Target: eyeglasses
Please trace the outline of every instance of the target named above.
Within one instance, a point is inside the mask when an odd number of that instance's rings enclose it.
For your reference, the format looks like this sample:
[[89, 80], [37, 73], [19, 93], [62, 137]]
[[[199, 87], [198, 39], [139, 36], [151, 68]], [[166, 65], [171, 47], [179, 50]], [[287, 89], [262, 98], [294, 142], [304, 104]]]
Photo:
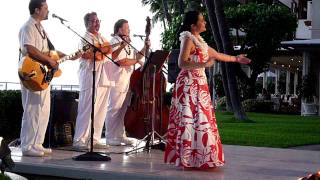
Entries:
[[101, 20], [97, 19], [93, 20], [88, 21], [90, 22], [95, 23], [101, 23]]

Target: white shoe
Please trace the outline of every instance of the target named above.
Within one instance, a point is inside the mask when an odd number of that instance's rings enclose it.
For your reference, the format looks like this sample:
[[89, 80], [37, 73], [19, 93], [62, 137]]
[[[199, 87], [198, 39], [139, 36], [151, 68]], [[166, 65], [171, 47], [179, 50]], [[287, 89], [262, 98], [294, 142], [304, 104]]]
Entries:
[[43, 157], [44, 156], [44, 152], [39, 150], [37, 150], [33, 148], [31, 148], [31, 149], [26, 151], [22, 151], [22, 155], [24, 156], [39, 157]]
[[45, 148], [41, 145], [40, 144], [38, 145], [34, 145], [33, 148], [39, 151], [43, 151], [45, 155], [46, 154], [51, 154], [52, 153], [52, 149], [50, 148]]
[[120, 141], [126, 145], [130, 145], [134, 144], [134, 141], [126, 137], [125, 137], [121, 139], [122, 140]]
[[80, 141], [77, 141], [73, 143], [73, 149], [77, 150], [81, 150], [79, 151], [84, 150], [88, 150], [89, 149], [87, 145], [87, 144], [84, 143]]
[[106, 144], [106, 145], [99, 142], [94, 142], [93, 147], [99, 149], [104, 149], [109, 147], [110, 146]]
[[114, 146], [126, 145], [130, 145], [134, 144], [134, 141], [129, 139], [130, 138], [125, 137], [123, 138], [116, 138], [107, 140], [107, 144]]
[[113, 146], [121, 146], [121, 141], [118, 139], [108, 139], [110, 140], [106, 140], [106, 144]]

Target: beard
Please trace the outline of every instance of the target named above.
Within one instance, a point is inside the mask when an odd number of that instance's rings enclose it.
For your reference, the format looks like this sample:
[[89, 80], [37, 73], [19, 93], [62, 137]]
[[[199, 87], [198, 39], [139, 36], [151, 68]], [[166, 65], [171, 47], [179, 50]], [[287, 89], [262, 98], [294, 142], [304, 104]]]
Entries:
[[97, 25], [93, 28], [98, 32], [100, 28], [100, 25]]
[[48, 19], [49, 11], [43, 19], [44, 20], [48, 20]]

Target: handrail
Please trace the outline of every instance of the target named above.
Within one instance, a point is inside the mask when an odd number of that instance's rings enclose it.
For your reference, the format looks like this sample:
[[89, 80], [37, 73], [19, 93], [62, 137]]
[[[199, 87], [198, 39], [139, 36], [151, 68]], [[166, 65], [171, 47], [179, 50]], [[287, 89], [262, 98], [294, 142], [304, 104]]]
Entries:
[[[56, 84], [51, 84], [51, 90], [59, 90], [63, 91], [61, 90], [68, 91], [79, 91], [79, 85], [72, 85]], [[21, 88], [21, 84], [18, 82], [0, 82], [0, 90], [20, 90]]]

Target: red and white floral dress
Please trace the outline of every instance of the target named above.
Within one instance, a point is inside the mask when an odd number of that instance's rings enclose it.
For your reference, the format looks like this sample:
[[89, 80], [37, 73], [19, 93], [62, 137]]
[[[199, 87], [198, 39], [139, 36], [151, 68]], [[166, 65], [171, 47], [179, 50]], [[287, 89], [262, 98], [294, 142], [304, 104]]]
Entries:
[[[181, 70], [178, 76], [174, 87], [171, 107], [170, 109], [168, 130], [167, 139], [167, 144], [164, 157], [164, 161], [167, 163], [173, 163], [177, 166], [190, 167], [194, 167], [204, 169], [224, 165], [224, 155], [216, 121], [215, 115], [210, 95], [204, 68], [198, 68], [200, 69], [185, 70]], [[190, 54], [191, 61], [200, 62], [205, 62], [208, 58], [208, 46], [201, 37], [196, 38], [189, 32], [185, 31], [180, 34], [180, 40], [187, 38], [190, 38], [196, 46], [196, 50]]]

